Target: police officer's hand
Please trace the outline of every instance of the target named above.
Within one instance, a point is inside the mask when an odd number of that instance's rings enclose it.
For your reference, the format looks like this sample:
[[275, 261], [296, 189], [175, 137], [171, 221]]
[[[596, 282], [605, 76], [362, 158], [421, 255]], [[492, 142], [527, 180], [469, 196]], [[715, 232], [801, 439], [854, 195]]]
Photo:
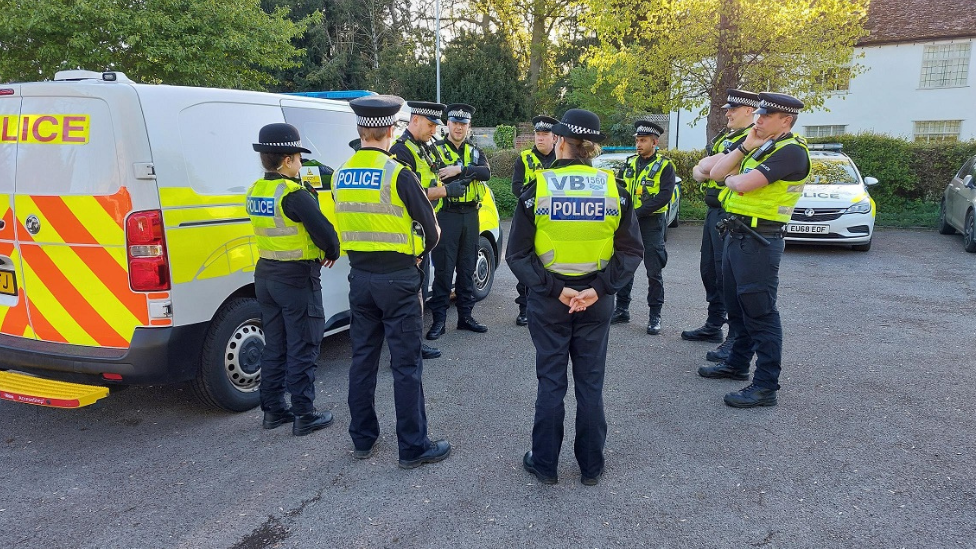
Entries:
[[581, 311], [585, 311], [587, 307], [594, 304], [599, 298], [596, 292], [593, 288], [588, 288], [578, 293], [570, 301], [570, 313]]
[[447, 166], [439, 170], [438, 174], [440, 178], [445, 179], [460, 175], [463, 170], [461, 166], [451, 165], [452, 166]]
[[580, 293], [576, 290], [568, 287], [564, 287], [559, 297], [560, 302], [561, 302], [568, 307], [572, 308], [572, 304], [571, 300]]
[[465, 194], [466, 188], [464, 184], [460, 181], [455, 181], [446, 185], [445, 186], [446, 192], [446, 196], [452, 198], [457, 198], [461, 197]]
[[759, 132], [755, 126], [746, 134], [745, 140], [742, 142], [742, 147], [749, 151], [753, 151], [764, 143], [768, 138], [768, 136], [764, 136]]
[[641, 200], [645, 202], [651, 200], [651, 195], [646, 185], [642, 187]]
[[327, 268], [332, 268], [337, 260], [328, 259], [324, 259], [321, 261], [321, 265]]

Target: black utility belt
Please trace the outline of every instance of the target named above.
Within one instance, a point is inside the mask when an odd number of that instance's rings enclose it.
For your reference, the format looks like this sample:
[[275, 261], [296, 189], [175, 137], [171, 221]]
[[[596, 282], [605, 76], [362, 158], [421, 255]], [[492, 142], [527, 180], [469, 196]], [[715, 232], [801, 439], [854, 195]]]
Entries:
[[[785, 224], [778, 223], [760, 219], [754, 228], [751, 224], [753, 217], [735, 216], [745, 225], [757, 233], [765, 237], [781, 237], [784, 231]], [[738, 234], [748, 234], [742, 227], [733, 224], [728, 227], [730, 232]]]
[[450, 201], [444, 203], [443, 210], [462, 213], [476, 210], [480, 208], [481, 203], [477, 201], [465, 202], [448, 202]]

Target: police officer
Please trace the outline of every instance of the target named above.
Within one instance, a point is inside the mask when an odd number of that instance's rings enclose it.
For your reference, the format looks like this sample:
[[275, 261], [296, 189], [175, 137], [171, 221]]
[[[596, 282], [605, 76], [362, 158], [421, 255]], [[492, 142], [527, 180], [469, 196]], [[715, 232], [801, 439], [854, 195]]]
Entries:
[[[520, 197], [525, 187], [535, 182], [538, 172], [545, 168], [549, 168], [555, 160], [554, 139], [551, 128], [560, 121], [548, 116], [536, 116], [532, 121], [534, 128], [534, 144], [533, 148], [522, 151], [516, 161], [512, 178], [512, 188], [513, 196]], [[519, 307], [519, 312], [515, 322], [517, 326], [526, 326], [528, 321], [526, 314], [527, 292], [525, 285], [519, 282], [516, 286], [518, 296], [515, 301]]]
[[[298, 130], [289, 124], [275, 123], [263, 127], [253, 148], [260, 156], [266, 175], [251, 186], [246, 195], [246, 208], [255, 233], [260, 258], [255, 267], [255, 293], [261, 308], [266, 343], [262, 353], [260, 394], [264, 429], [271, 429], [293, 421], [293, 435], [303, 436], [332, 424], [333, 416], [328, 410], [316, 414], [313, 404], [315, 397], [315, 365], [324, 331], [324, 316], [320, 277], [321, 265], [331, 267], [339, 256], [339, 244], [335, 230], [321, 212], [313, 195], [300, 182], [301, 154], [311, 152], [302, 146]], [[287, 407], [284, 396], [286, 390], [291, 396], [291, 409]]]
[[[429, 201], [436, 204], [447, 195], [447, 189], [442, 185], [436, 169], [444, 163], [439, 158], [439, 153], [431, 143], [445, 110], [445, 104], [420, 101], [411, 101], [406, 103], [411, 110], [411, 116], [408, 127], [390, 148], [391, 155], [404, 164], [417, 176], [428, 197]], [[428, 290], [427, 275], [429, 268], [429, 255], [424, 255], [421, 265], [425, 278], [422, 288], [423, 297], [426, 302]], [[433, 359], [441, 356], [440, 350], [422, 343], [423, 359]], [[455, 195], [459, 195], [460, 185], [453, 189]]]
[[[727, 320], [722, 287], [722, 240], [717, 227], [724, 215], [719, 196], [725, 187], [723, 183], [708, 178], [708, 173], [717, 161], [740, 143], [753, 124], [755, 110], [758, 106], [758, 94], [731, 88], [727, 93], [727, 103], [723, 106], [727, 120], [727, 128], [718, 134], [713, 141], [710, 148], [711, 155], [701, 160], [693, 170], [693, 177], [702, 184], [708, 209], [703, 229], [701, 248], [700, 273], [705, 290], [708, 304], [708, 315], [704, 325], [697, 329], [682, 331], [681, 336], [684, 340], [722, 342], [722, 326]], [[720, 362], [727, 358], [735, 335], [730, 329], [728, 337], [717, 349], [706, 354], [706, 360]]]
[[725, 396], [725, 404], [735, 407], [774, 406], [776, 402], [782, 355], [782, 330], [780, 316], [776, 306], [779, 267], [784, 248], [782, 230], [790, 218], [810, 172], [810, 157], [805, 141], [790, 132], [804, 103], [788, 95], [765, 92], [759, 94], [758, 120], [740, 144], [717, 162], [709, 172], [709, 178], [724, 182], [729, 191], [724, 197], [723, 207], [733, 219], [725, 225], [728, 230], [724, 240], [723, 285], [731, 330], [736, 334], [728, 359], [718, 365], [700, 367], [697, 372], [703, 377], [748, 380], [751, 358], [756, 354], [756, 368], [751, 385]]
[[[667, 210], [675, 185], [675, 174], [672, 162], [657, 151], [659, 137], [665, 132], [661, 126], [646, 119], [640, 119], [635, 122], [635, 143], [638, 154], [628, 158], [625, 165], [618, 171], [618, 177], [626, 187], [633, 203], [644, 247], [644, 262], [648, 279], [647, 303], [649, 308], [649, 317], [646, 333], [657, 336], [661, 330], [661, 312], [664, 301], [664, 291], [662, 271], [668, 260], [664, 239], [667, 222]], [[632, 279], [618, 293], [611, 323], [630, 322], [629, 308], [633, 284]]]
[[563, 401], [568, 387], [567, 364], [571, 358], [577, 403], [575, 455], [581, 469], [581, 482], [586, 485], [597, 485], [604, 471], [604, 449], [607, 431], [603, 402], [603, 388], [610, 317], [613, 310], [613, 295], [631, 278], [643, 255], [639, 231], [626, 189], [618, 186], [613, 175], [589, 165], [599, 150], [595, 143], [604, 141], [598, 116], [589, 111], [571, 108], [553, 128], [557, 160], [525, 188], [514, 213], [506, 259], [515, 276], [528, 288], [529, 331], [536, 349], [537, 394], [531, 449], [523, 458], [523, 467], [544, 484], [556, 484], [558, 458], [563, 437], [565, 409]]
[[[490, 178], [490, 168], [484, 154], [467, 140], [471, 119], [475, 110], [471, 105], [456, 103], [447, 106], [448, 136], [436, 145], [447, 165], [437, 172], [444, 182], [446, 195], [437, 214], [442, 231], [441, 240], [432, 253], [434, 272], [433, 289], [429, 305], [433, 316], [432, 326], [425, 336], [429, 340], [436, 340], [446, 332], [446, 312], [450, 304], [452, 281], [454, 286], [458, 316], [457, 329], [483, 333], [489, 328], [473, 319], [472, 312], [475, 303], [474, 276], [477, 263], [479, 236], [479, 211], [482, 197], [488, 192], [483, 182]], [[460, 195], [454, 192], [459, 185], [464, 189]]]
[[437, 244], [439, 229], [431, 204], [413, 172], [387, 153], [393, 138], [393, 125], [404, 100], [394, 96], [366, 96], [349, 102], [356, 115], [361, 147], [335, 174], [333, 189], [342, 248], [349, 255], [352, 362], [349, 375], [350, 434], [353, 442], [355, 459], [365, 459], [372, 455], [379, 436], [379, 425], [374, 403], [378, 367], [384, 336], [390, 348], [400, 468], [411, 468], [443, 460], [450, 454], [451, 446], [444, 440], [433, 442], [428, 438], [422, 378], [421, 334], [423, 325], [421, 295], [423, 275], [419, 267], [421, 257]]

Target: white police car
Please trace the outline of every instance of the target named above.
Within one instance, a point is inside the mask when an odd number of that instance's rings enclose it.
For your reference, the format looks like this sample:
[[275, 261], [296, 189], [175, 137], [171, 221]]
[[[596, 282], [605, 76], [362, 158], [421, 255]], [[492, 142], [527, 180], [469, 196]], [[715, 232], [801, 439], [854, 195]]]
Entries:
[[841, 145], [810, 145], [811, 175], [795, 208], [791, 219], [785, 229], [785, 241], [793, 243], [804, 243], [849, 245], [856, 251], [869, 251], [871, 244], [876, 214], [876, 206], [868, 191], [868, 187], [879, 181], [871, 176], [863, 178], [852, 160], [840, 151]]
[[[616, 176], [619, 170], [625, 163], [627, 158], [635, 154], [634, 149], [629, 149], [629, 152], [605, 152], [593, 159], [593, 167], [610, 171]], [[668, 206], [667, 215], [667, 227], [676, 227], [679, 223], [679, 215], [681, 195], [681, 178], [675, 175], [675, 187], [670, 201]]]

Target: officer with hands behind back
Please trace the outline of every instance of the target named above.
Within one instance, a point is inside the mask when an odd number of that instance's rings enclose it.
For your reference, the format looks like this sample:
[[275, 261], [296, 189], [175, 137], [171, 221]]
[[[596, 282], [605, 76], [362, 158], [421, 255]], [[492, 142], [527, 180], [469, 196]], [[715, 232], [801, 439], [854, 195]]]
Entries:
[[350, 434], [353, 442], [355, 459], [365, 459], [372, 455], [380, 433], [374, 403], [378, 368], [384, 336], [389, 346], [393, 374], [399, 461], [400, 468], [412, 468], [446, 459], [452, 450], [446, 439], [434, 442], [428, 438], [422, 375], [421, 333], [423, 325], [421, 256], [427, 253], [438, 243], [439, 228], [426, 192], [412, 171], [389, 155], [395, 120], [404, 100], [394, 96], [368, 96], [355, 99], [349, 103], [356, 115], [361, 147], [334, 175], [333, 193], [342, 248], [349, 255], [352, 362], [349, 373]]
[[[667, 210], [675, 184], [675, 174], [672, 162], [657, 151], [658, 139], [665, 131], [660, 125], [645, 119], [635, 121], [635, 143], [638, 154], [628, 158], [626, 164], [618, 171], [618, 177], [623, 183], [632, 199], [644, 247], [644, 262], [648, 279], [647, 303], [649, 308], [649, 318], [646, 333], [655, 336], [661, 332], [661, 312], [664, 301], [663, 271], [668, 259], [664, 238], [667, 222]], [[633, 284], [632, 280], [617, 293], [616, 306], [611, 323], [630, 322], [629, 308]]]
[[725, 182], [729, 192], [724, 195], [723, 206], [730, 216], [723, 224], [725, 231], [723, 266], [723, 285], [731, 330], [736, 334], [728, 359], [718, 365], [701, 367], [697, 370], [701, 377], [747, 380], [752, 356], [756, 354], [756, 368], [751, 385], [725, 396], [725, 404], [736, 407], [774, 406], [777, 402], [778, 379], [781, 371], [783, 335], [780, 316], [776, 307], [779, 268], [784, 248], [782, 233], [791, 216], [811, 169], [809, 153], [804, 140], [790, 132], [804, 103], [788, 95], [765, 92], [759, 94], [758, 119], [743, 141], [709, 170], [709, 178]]
[[[266, 343], [261, 356], [260, 401], [264, 412], [263, 427], [268, 430], [293, 421], [293, 435], [303, 436], [332, 424], [333, 415], [327, 411], [316, 413], [313, 404], [315, 397], [315, 366], [325, 326], [320, 277], [322, 264], [331, 267], [339, 256], [339, 243], [335, 230], [322, 213], [312, 192], [303, 186], [300, 179], [301, 153], [311, 153], [302, 146], [298, 130], [289, 124], [277, 123], [262, 127], [253, 149], [258, 152], [266, 174], [250, 187], [246, 195], [246, 208], [255, 234], [259, 257], [254, 273], [256, 298], [260, 304]], [[286, 390], [291, 396], [291, 408], [287, 407], [284, 396]]]
[[[552, 127], [560, 121], [548, 116], [537, 116], [532, 119], [534, 134], [534, 144], [533, 148], [522, 151], [515, 163], [512, 179], [512, 188], [513, 196], [520, 197], [525, 187], [535, 182], [537, 174], [543, 169], [550, 167], [555, 160], [554, 139]], [[528, 320], [526, 313], [527, 289], [520, 281], [516, 286], [518, 296], [515, 301], [519, 307], [519, 312], [515, 322], [517, 326], [527, 326]]]
[[437, 213], [442, 232], [441, 240], [432, 253], [434, 268], [434, 282], [429, 304], [433, 318], [432, 326], [425, 336], [429, 340], [436, 340], [446, 332], [446, 313], [450, 303], [451, 287], [453, 281], [458, 315], [457, 329], [483, 333], [489, 328], [473, 319], [472, 312], [475, 303], [474, 280], [480, 234], [478, 213], [482, 198], [487, 192], [483, 181], [490, 179], [490, 169], [485, 155], [475, 146], [467, 141], [471, 120], [475, 110], [471, 105], [456, 103], [447, 106], [448, 137], [436, 145], [446, 164], [437, 171], [443, 181], [446, 194]]
[[577, 403], [575, 453], [581, 472], [582, 484], [597, 485], [604, 471], [604, 449], [607, 431], [603, 400], [603, 387], [613, 295], [632, 277], [644, 253], [627, 190], [618, 186], [613, 175], [590, 165], [599, 150], [596, 143], [604, 141], [598, 116], [589, 111], [571, 108], [553, 128], [557, 160], [524, 189], [514, 212], [506, 259], [515, 276], [528, 288], [529, 329], [536, 351], [536, 370], [538, 385], [531, 449], [523, 458], [523, 467], [545, 485], [557, 483], [558, 458], [564, 431], [564, 399], [568, 385], [568, 362], [572, 362]]
[[[724, 184], [709, 178], [708, 173], [715, 163], [745, 139], [745, 135], [753, 125], [754, 113], [759, 104], [758, 94], [730, 88], [727, 93], [727, 103], [723, 106], [727, 120], [727, 128], [716, 136], [710, 148], [711, 155], [699, 161], [693, 170], [693, 177], [702, 184], [708, 208], [704, 225], [701, 245], [700, 274], [705, 289], [708, 306], [708, 314], [705, 324], [699, 328], [681, 332], [682, 340], [722, 342], [722, 325], [728, 322], [722, 287], [722, 266], [723, 244], [717, 225], [724, 217], [720, 195], [725, 189]], [[727, 358], [734, 339], [734, 332], [730, 330], [728, 336], [717, 349], [706, 354], [706, 360], [720, 362]]]

